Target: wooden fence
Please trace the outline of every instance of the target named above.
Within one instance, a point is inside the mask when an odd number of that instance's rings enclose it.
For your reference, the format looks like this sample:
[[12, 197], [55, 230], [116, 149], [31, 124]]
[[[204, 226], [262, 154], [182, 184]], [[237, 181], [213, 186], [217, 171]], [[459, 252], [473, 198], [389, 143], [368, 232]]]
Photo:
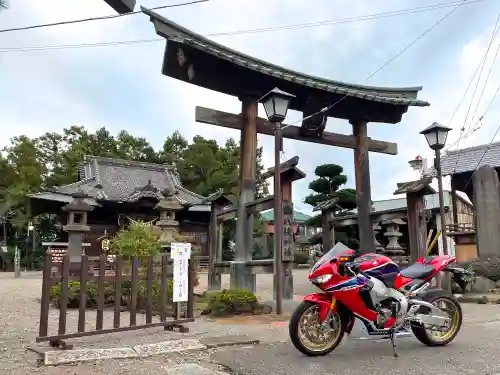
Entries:
[[[47, 254], [44, 263], [39, 332], [36, 342], [49, 341], [52, 346], [66, 345], [62, 340], [66, 339], [142, 329], [162, 326], [166, 329], [183, 328], [182, 324], [194, 321], [194, 282], [196, 275], [193, 262], [189, 259], [188, 278], [188, 301], [184, 303], [172, 303], [173, 281], [169, 280], [173, 274], [172, 260], [166, 254], [159, 257], [148, 257], [142, 258], [117, 256], [111, 259], [105, 255], [95, 257], [81, 256], [81, 262], [70, 262], [69, 255], [64, 255], [61, 262], [54, 262], [51, 254]], [[78, 319], [76, 331], [68, 332], [67, 322], [68, 307], [74, 300], [78, 301]], [[51, 307], [56, 302], [59, 308], [57, 326], [57, 333], [49, 333], [49, 322]], [[90, 308], [96, 308], [95, 329], [88, 330], [86, 315]], [[104, 310], [113, 309], [113, 326], [105, 329]], [[145, 313], [145, 324], [137, 324], [137, 314]], [[129, 314], [129, 322], [125, 325], [121, 318], [124, 312]], [[181, 304], [187, 305], [185, 315], [181, 315]], [[153, 322], [153, 315], [159, 315], [159, 321]], [[89, 291], [94, 292], [89, 297]]]

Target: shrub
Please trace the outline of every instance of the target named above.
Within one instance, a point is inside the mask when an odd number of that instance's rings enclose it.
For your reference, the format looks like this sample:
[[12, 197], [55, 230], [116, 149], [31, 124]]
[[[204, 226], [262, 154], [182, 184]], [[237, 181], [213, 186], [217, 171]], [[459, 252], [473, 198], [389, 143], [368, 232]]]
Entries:
[[246, 290], [228, 290], [224, 289], [224, 290], [207, 293], [208, 303], [208, 311], [213, 315], [226, 315], [242, 313], [251, 313], [259, 306], [257, 298], [254, 294]]
[[159, 236], [155, 233], [153, 226], [140, 221], [133, 221], [127, 228], [120, 230], [117, 234], [111, 241], [110, 245], [112, 253], [128, 256], [153, 256], [159, 254], [161, 251], [161, 244], [159, 240]]
[[[68, 307], [77, 309], [80, 305], [80, 295], [81, 285], [79, 281], [70, 281], [68, 288]], [[90, 308], [97, 307], [98, 295], [98, 284], [93, 281], [87, 282], [86, 301], [86, 306]], [[146, 307], [147, 295], [147, 281], [142, 280], [137, 283], [137, 308], [141, 309]], [[110, 282], [106, 282], [104, 286], [104, 295], [105, 305], [115, 305], [116, 288], [115, 283]], [[153, 310], [160, 310], [161, 292], [161, 285], [160, 281], [153, 281], [152, 295], [153, 303]], [[124, 281], [121, 286], [121, 305], [128, 305], [131, 297], [131, 281]], [[61, 283], [52, 287], [51, 294], [51, 301], [55, 306], [60, 307]], [[172, 305], [173, 285], [173, 280], [167, 281], [167, 304]]]

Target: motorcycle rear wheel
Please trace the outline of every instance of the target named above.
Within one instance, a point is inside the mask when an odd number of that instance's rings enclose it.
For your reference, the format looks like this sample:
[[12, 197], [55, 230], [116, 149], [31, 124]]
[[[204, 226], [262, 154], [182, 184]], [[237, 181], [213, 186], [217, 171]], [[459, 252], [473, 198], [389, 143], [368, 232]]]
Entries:
[[446, 312], [450, 315], [451, 322], [447, 330], [443, 331], [437, 331], [428, 326], [421, 324], [412, 324], [411, 328], [415, 336], [419, 341], [428, 346], [444, 346], [450, 343], [458, 334], [462, 325], [463, 316], [461, 306], [457, 298], [450, 293], [443, 290], [435, 290], [423, 299], [427, 302], [431, 303], [441, 308], [444, 308], [437, 303], [442, 303], [446, 305]]
[[[308, 356], [322, 356], [327, 354], [334, 350], [340, 343], [345, 333], [345, 324], [343, 324], [342, 317], [337, 311], [330, 316], [334, 323], [334, 328], [330, 331], [326, 331], [318, 320], [319, 305], [308, 301], [303, 301], [297, 308], [292, 315], [289, 324], [289, 333], [292, 343], [299, 351]], [[326, 334], [326, 338], [318, 338]]]

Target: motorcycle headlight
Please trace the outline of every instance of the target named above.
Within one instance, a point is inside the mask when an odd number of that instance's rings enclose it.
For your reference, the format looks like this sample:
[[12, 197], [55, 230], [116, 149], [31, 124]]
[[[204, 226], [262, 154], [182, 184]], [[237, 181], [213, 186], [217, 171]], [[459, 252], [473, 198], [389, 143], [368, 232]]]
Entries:
[[332, 277], [332, 275], [330, 274], [325, 274], [311, 279], [311, 282], [318, 284], [320, 284], [328, 282]]

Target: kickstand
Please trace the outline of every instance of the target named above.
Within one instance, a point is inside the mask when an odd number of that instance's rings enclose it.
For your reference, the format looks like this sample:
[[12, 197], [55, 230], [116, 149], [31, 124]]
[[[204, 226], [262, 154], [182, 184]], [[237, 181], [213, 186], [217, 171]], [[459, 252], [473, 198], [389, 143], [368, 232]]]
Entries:
[[391, 343], [394, 357], [399, 357], [396, 350], [395, 333], [396, 333], [395, 330], [391, 330], [390, 334], [389, 332], [389, 336]]

